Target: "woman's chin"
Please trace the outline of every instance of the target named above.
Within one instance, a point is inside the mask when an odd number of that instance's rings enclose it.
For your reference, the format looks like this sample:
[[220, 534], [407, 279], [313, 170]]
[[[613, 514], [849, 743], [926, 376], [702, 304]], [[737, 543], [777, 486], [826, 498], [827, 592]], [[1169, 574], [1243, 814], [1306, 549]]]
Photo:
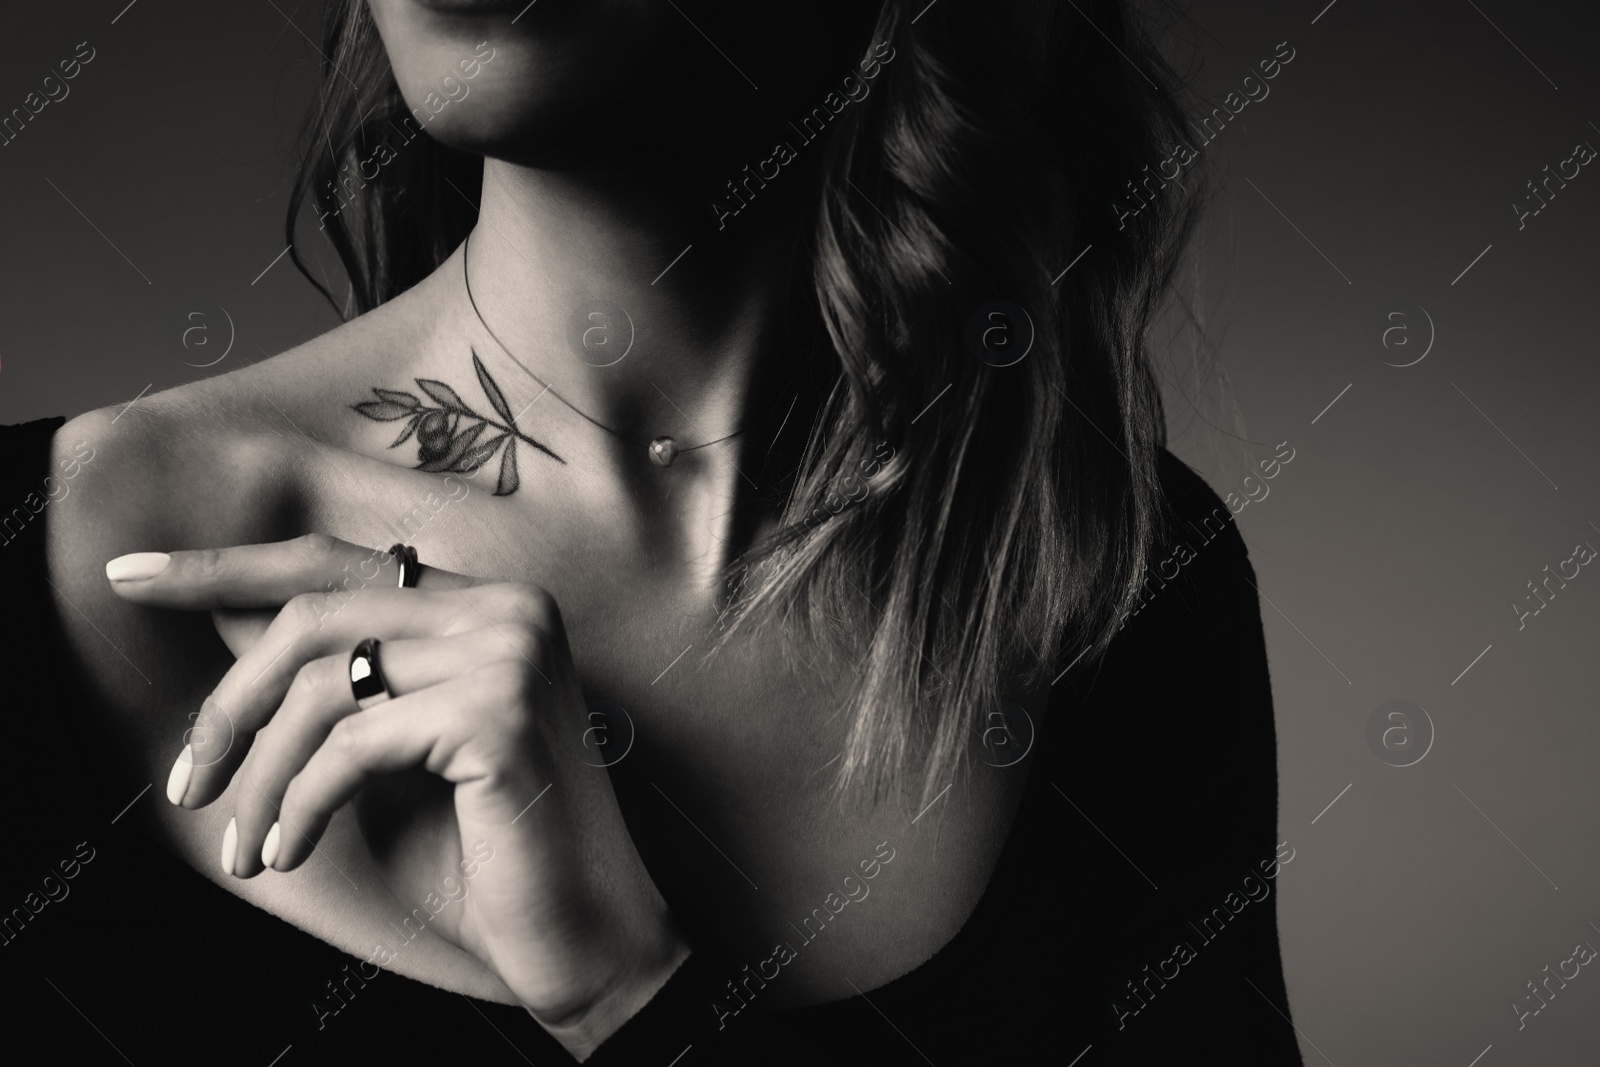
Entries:
[[517, 13], [532, 7], [533, 3], [528, 0], [408, 0], [413, 4], [441, 14], [471, 16], [485, 16], [510, 12]]

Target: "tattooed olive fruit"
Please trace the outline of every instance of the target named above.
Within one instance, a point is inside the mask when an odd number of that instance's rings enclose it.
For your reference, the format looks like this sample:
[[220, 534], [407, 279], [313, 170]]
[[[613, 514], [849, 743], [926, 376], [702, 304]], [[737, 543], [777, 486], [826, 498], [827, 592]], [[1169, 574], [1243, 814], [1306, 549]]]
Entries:
[[427, 463], [443, 457], [449, 450], [451, 441], [450, 426], [450, 418], [446, 412], [439, 410], [430, 410], [423, 415], [417, 427], [416, 436], [419, 447], [419, 459], [421, 463]]

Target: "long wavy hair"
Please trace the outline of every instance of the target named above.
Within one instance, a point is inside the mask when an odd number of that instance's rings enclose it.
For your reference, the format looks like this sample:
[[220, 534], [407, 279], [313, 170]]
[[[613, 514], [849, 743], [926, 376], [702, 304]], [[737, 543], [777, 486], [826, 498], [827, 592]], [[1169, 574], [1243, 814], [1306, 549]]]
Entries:
[[[795, 315], [813, 321], [826, 388], [812, 435], [788, 480], [782, 533], [756, 546], [730, 571], [726, 634], [751, 621], [797, 626], [854, 656], [856, 678], [847, 744], [836, 766], [840, 793], [899, 794], [913, 781], [924, 803], [966, 766], [973, 740], [1001, 696], [1049, 683], [1072, 661], [1087, 666], [1108, 646], [1138, 592], [1164, 513], [1157, 473], [1166, 427], [1144, 340], [1196, 223], [1204, 191], [1199, 163], [1167, 181], [1156, 170], [1186, 138], [1182, 81], [1158, 49], [1155, 16], [1120, 0], [939, 0], [884, 0], [871, 39], [896, 49], [867, 98], [843, 110], [829, 130], [811, 195]], [[287, 225], [290, 247], [303, 206], [314, 204], [350, 280], [344, 302], [296, 265], [348, 318], [369, 310], [424, 278], [450, 254], [474, 224], [482, 160], [421, 137], [357, 189], [348, 179], [356, 162], [408, 115], [365, 2], [341, 0], [329, 9], [320, 105], [308, 124]], [[974, 310], [997, 298], [1023, 308], [1035, 334], [1030, 353], [1012, 366], [990, 366], [965, 342]], [[866, 496], [847, 507], [830, 507], [863, 470], [874, 470]], [[832, 622], [841, 606], [872, 624], [857, 631]], [[884, 441], [894, 456], [876, 470]]]

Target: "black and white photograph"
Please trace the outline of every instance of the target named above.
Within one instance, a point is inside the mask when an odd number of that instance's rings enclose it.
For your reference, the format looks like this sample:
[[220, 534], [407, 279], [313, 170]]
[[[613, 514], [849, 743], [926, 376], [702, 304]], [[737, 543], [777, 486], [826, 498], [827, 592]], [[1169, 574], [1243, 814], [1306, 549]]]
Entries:
[[0, 854], [0, 1034], [12, 1062], [265, 1067], [372, 1064], [700, 1067], [1242, 1064], [1269, 1067], [1588, 1067], [1599, 1062], [1600, 823], [1600, 347], [1600, 7], [1571, 0], [766, 0], [76, 0], [10, 7], [0, 19], [0, 513], [7, 828]]

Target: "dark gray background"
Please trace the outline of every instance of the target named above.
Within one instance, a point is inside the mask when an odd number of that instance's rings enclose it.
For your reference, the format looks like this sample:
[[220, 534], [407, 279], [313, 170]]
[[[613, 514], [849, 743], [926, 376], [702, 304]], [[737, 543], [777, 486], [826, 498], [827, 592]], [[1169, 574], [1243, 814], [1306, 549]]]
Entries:
[[[1584, 940], [1600, 948], [1600, 814], [1596, 783], [1600, 568], [1587, 567], [1520, 633], [1511, 602], [1584, 540], [1598, 547], [1595, 301], [1600, 295], [1600, 167], [1589, 166], [1520, 232], [1512, 206], [1544, 165], [1566, 159], [1579, 140], [1600, 147], [1600, 10], [1575, 3], [1448, 0], [1415, 4], [1209, 0], [1193, 4], [1200, 88], [1220, 96], [1287, 40], [1297, 56], [1207, 151], [1223, 178], [1188, 285], [1218, 354], [1197, 353], [1192, 332], [1158, 338], [1177, 451], [1226, 494], [1283, 440], [1296, 454], [1239, 517], [1259, 578], [1279, 717], [1282, 837], [1297, 851], [1277, 883], [1288, 983], [1306, 1062], [1344, 1065], [1593, 1064], [1600, 1041], [1600, 973], [1589, 966], [1519, 1032], [1511, 1002]], [[189, 0], [96, 1], [8, 12], [0, 44], [0, 112], [8, 112], [86, 38], [98, 55], [0, 158], [0, 422], [81, 412], [252, 362], [327, 330], [337, 319], [280, 255], [290, 136], [311, 94], [321, 5], [283, 0], [218, 5]], [[1420, 764], [1391, 768], [1366, 743], [1368, 717], [1393, 698], [1425, 707], [1437, 735]], [[1409, 346], [1384, 348], [1386, 327], [1406, 325]], [[1204, 810], [1171, 813], [1204, 827]], [[1241, 1002], [1242, 1027], [1261, 1009]]]

